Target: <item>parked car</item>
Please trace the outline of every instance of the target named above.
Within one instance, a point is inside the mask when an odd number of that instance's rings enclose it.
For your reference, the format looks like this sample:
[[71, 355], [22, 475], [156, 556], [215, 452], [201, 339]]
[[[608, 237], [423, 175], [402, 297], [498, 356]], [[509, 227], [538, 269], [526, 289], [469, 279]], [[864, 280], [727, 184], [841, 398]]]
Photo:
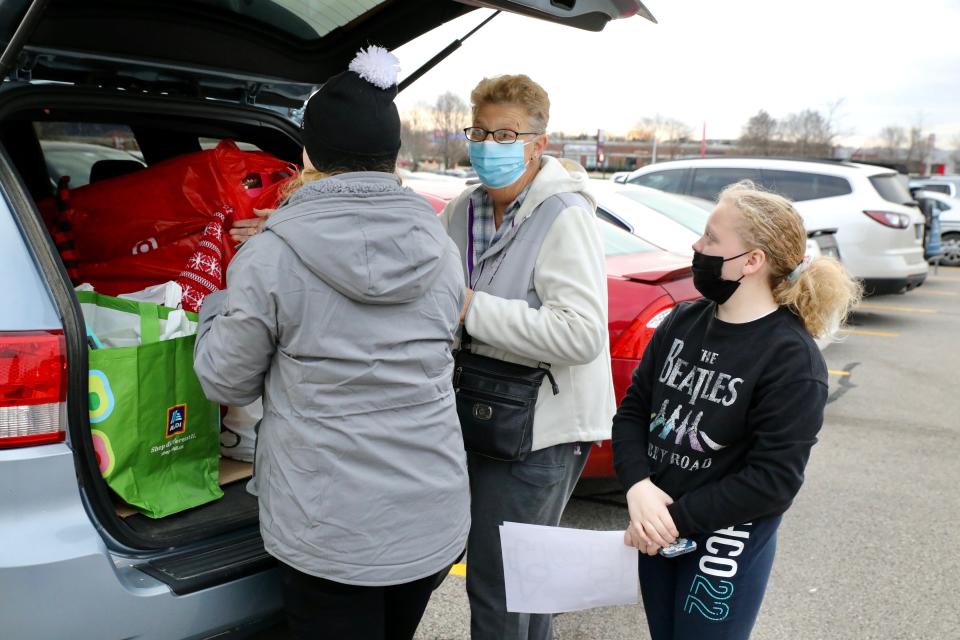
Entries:
[[698, 237], [703, 234], [708, 217], [715, 204], [709, 201], [706, 208], [694, 204], [686, 200], [684, 196], [678, 196], [654, 189], [637, 185], [612, 182], [608, 182], [602, 186], [597, 185], [598, 191], [618, 194], [630, 199], [665, 216], [695, 233]]
[[939, 192], [953, 198], [960, 197], [960, 176], [956, 175], [949, 176], [933, 176], [917, 177], [909, 179], [909, 188], [912, 193], [919, 190]]
[[[359, 48], [373, 42], [391, 49], [475, 8], [452, 0], [310, 3], [309, 11], [293, 12], [278, 2], [138, 2], [134, 3], [7, 0], [0, 5], [0, 45], [3, 49], [0, 92], [0, 267], [8, 301], [0, 315], [0, 636], [19, 639], [212, 638], [270, 623], [281, 609], [281, 585], [259, 535], [257, 502], [239, 478], [225, 486], [223, 499], [164, 518], [152, 519], [119, 506], [101, 476], [90, 433], [86, 328], [74, 287], [34, 203], [55, 193], [43, 143], [52, 124], [88, 125], [111, 123], [136, 143], [147, 166], [202, 148], [202, 140], [232, 138], [294, 163], [301, 160], [300, 128], [291, 115], [328, 76], [343, 70]], [[646, 12], [638, 1], [596, 0], [586, 8], [485, 0], [486, 5], [597, 31], [610, 19]], [[667, 277], [650, 295], [673, 300], [666, 292], [681, 285]], [[74, 142], [90, 144], [78, 126]], [[623, 319], [621, 333], [629, 332], [631, 320]], [[87, 165], [73, 172], [90, 178]]]
[[457, 168], [444, 170], [440, 173], [443, 175], [449, 176], [466, 180], [477, 178], [477, 173], [471, 166], [466, 168]]
[[914, 196], [922, 210], [931, 214], [937, 213], [939, 217], [941, 238], [941, 247], [943, 254], [939, 264], [950, 266], [960, 266], [960, 198], [949, 196], [941, 192], [923, 189], [915, 192]]
[[[619, 184], [606, 180], [592, 179], [588, 189], [598, 202], [597, 214], [602, 219], [645, 240], [660, 249], [685, 256], [693, 256], [692, 246], [703, 233], [698, 233], [676, 219], [642, 203], [628, 194], [637, 187]], [[707, 214], [697, 209], [696, 214], [704, 218], [704, 225]]]
[[[654, 189], [633, 184], [613, 183], [614, 186], [607, 188], [618, 194], [631, 199], [670, 218], [694, 232], [697, 238], [703, 234], [709, 214], [717, 203], [694, 196], [672, 194]], [[834, 235], [835, 229], [809, 231], [806, 243], [806, 255], [812, 258], [822, 255], [828, 255], [839, 258], [839, 253]], [[633, 227], [623, 227], [632, 232]], [[637, 235], [643, 236], [642, 232]]]
[[724, 187], [739, 180], [748, 179], [790, 198], [803, 218], [807, 229], [817, 237], [830, 236], [829, 231], [834, 230], [840, 258], [852, 275], [862, 280], [868, 293], [875, 294], [904, 292], [921, 285], [927, 276], [927, 265], [923, 255], [924, 218], [896, 173], [886, 168], [854, 163], [784, 160], [764, 158], [718, 158], [672, 161], [646, 166], [632, 173], [628, 182], [669, 192], [714, 200]]
[[[700, 298], [692, 282], [690, 258], [667, 252], [607, 221], [601, 214], [597, 219], [606, 258], [608, 295], [608, 319], [613, 379], [617, 403], [621, 401], [630, 383], [631, 378], [654, 331], [678, 302]], [[614, 477], [612, 452], [609, 440], [593, 447], [582, 477]], [[439, 215], [447, 203], [430, 200]]]
[[62, 176], [70, 176], [70, 187], [75, 188], [83, 186], [95, 181], [138, 170], [146, 166], [142, 158], [123, 150], [96, 144], [49, 140], [41, 140], [41, 147], [51, 181], [55, 186]]

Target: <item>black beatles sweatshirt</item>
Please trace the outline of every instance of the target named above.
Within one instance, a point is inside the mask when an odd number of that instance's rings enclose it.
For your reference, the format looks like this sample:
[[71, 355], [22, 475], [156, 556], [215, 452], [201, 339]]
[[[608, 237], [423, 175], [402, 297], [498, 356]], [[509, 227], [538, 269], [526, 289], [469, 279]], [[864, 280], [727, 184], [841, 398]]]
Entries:
[[804, 469], [822, 423], [828, 391], [827, 370], [823, 357], [798, 318], [784, 307], [760, 319], [744, 324], [732, 324], [716, 319], [716, 304], [706, 300], [680, 304], [655, 332], [613, 421], [612, 445], [616, 472], [626, 490], [647, 477], [674, 499], [668, 509], [681, 536], [705, 533], [785, 512], [803, 483]]

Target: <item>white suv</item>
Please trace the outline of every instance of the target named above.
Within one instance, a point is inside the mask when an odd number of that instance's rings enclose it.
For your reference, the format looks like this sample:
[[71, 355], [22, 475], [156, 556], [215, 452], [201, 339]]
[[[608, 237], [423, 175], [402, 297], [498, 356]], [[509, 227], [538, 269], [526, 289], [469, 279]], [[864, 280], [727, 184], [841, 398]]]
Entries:
[[931, 191], [941, 193], [953, 198], [960, 197], [960, 176], [955, 175], [953, 176], [934, 176], [913, 178], [909, 180], [909, 189], [913, 192], [917, 190]]
[[725, 186], [743, 179], [749, 179], [794, 201], [808, 231], [835, 229], [840, 258], [851, 274], [862, 280], [868, 293], [877, 294], [905, 292], [922, 284], [927, 276], [927, 265], [923, 253], [924, 218], [896, 173], [888, 169], [864, 164], [757, 158], [717, 158], [672, 161], [647, 166], [630, 173], [627, 182], [671, 192], [714, 200]]

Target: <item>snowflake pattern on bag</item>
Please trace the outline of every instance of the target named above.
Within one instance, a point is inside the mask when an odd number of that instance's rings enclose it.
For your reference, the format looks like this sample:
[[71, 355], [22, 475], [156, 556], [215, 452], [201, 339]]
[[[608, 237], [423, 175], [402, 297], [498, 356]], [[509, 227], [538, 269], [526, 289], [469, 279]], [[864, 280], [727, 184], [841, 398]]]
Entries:
[[226, 205], [221, 210], [213, 213], [215, 220], [207, 224], [196, 250], [188, 260], [186, 266], [177, 279], [183, 290], [182, 308], [194, 312], [198, 311], [206, 296], [224, 287], [222, 256], [223, 256], [223, 242], [229, 239], [224, 233], [224, 227], [233, 213], [233, 209]]

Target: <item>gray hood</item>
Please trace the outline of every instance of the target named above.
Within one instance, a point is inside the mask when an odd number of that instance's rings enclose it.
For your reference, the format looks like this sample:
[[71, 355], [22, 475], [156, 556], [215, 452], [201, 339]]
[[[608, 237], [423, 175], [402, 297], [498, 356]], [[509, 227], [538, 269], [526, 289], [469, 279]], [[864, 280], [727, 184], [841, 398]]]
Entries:
[[414, 301], [429, 288], [444, 265], [442, 258], [449, 248], [449, 240], [430, 205], [412, 191], [401, 186], [396, 175], [379, 172], [351, 172], [309, 183], [295, 192], [288, 203], [269, 219], [265, 227], [289, 245], [309, 270], [331, 287], [350, 299], [368, 304], [400, 304]]

